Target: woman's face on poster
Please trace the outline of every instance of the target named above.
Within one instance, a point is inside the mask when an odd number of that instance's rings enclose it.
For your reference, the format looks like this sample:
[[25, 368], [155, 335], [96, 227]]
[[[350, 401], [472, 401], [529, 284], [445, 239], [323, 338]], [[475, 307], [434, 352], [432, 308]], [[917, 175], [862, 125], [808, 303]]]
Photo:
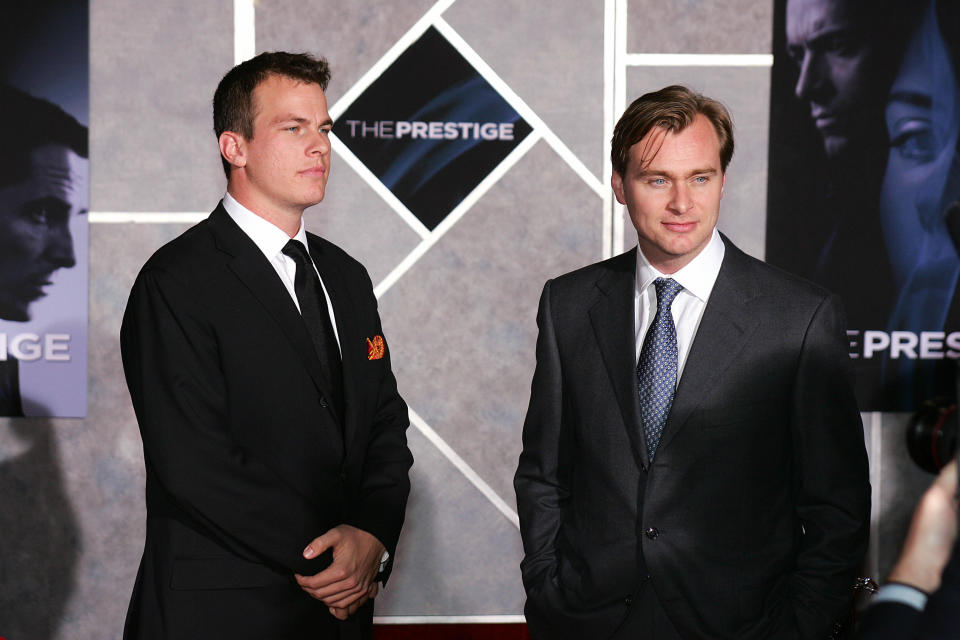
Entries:
[[957, 153], [958, 132], [960, 128], [960, 88], [948, 49], [937, 23], [932, 1], [906, 50], [898, 75], [893, 83], [886, 109], [886, 122], [890, 143], [890, 151], [881, 196], [880, 213], [895, 272], [903, 274], [919, 256], [929, 234], [946, 234], [944, 215], [948, 207], [960, 197], [960, 164]]

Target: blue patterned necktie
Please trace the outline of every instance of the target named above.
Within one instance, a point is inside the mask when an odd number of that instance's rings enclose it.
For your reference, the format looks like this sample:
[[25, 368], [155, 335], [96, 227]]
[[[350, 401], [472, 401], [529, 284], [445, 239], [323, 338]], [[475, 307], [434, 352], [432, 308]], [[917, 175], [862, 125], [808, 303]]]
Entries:
[[678, 355], [676, 331], [671, 311], [672, 302], [683, 287], [673, 279], [657, 278], [654, 283], [657, 296], [657, 307], [655, 316], [645, 336], [637, 366], [637, 377], [642, 421], [649, 459], [651, 464], [672, 404], [677, 379]]

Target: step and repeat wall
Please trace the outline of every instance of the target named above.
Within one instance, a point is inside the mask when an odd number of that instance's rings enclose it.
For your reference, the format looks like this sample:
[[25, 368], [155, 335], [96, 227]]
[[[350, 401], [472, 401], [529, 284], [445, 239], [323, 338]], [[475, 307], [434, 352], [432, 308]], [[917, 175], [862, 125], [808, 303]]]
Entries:
[[[960, 216], [958, 200], [956, 35], [940, 3], [889, 2], [890, 22], [853, 0], [674, 2], [652, 0], [528, 3], [482, 0], [332, 2], [328, 0], [166, 0], [155, 2], [46, 0], [4, 27], [3, 100], [26, 95], [51, 106], [83, 143], [63, 146], [64, 202], [30, 214], [48, 228], [47, 250], [18, 239], [11, 188], [0, 178], [0, 416], [0, 528], [0, 636], [8, 638], [118, 639], [143, 546], [145, 523], [142, 445], [122, 374], [118, 340], [121, 317], [134, 276], [151, 253], [210, 212], [226, 189], [211, 120], [212, 92], [226, 69], [263, 50], [305, 51], [328, 57], [334, 73], [327, 94], [334, 122], [332, 173], [324, 202], [306, 211], [306, 228], [337, 243], [366, 265], [374, 283], [401, 393], [411, 408], [412, 491], [393, 576], [376, 603], [379, 623], [522, 623], [521, 545], [512, 482], [533, 369], [537, 299], [546, 279], [633, 247], [636, 234], [609, 189], [608, 141], [618, 115], [634, 97], [669, 84], [684, 83], [730, 106], [738, 146], [727, 177], [719, 227], [744, 250], [838, 290], [848, 304], [873, 491], [872, 543], [864, 572], [880, 579], [892, 564], [916, 498], [931, 478], [908, 457], [903, 433], [914, 409], [954, 387], [952, 365], [960, 350], [954, 295], [960, 263], [948, 222]], [[809, 32], [812, 23], [835, 26], [828, 36]]]

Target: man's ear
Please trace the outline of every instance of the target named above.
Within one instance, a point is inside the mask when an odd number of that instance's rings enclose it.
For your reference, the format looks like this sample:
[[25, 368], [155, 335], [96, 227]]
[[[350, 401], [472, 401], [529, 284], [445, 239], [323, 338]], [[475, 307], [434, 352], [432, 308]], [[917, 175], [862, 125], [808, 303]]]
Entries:
[[720, 198], [722, 199], [724, 192], [726, 177], [726, 176], [724, 172], [722, 179], [722, 183], [721, 187]]
[[223, 157], [227, 162], [236, 167], [244, 167], [246, 163], [246, 139], [241, 135], [231, 131], [225, 131], [220, 136], [218, 141], [221, 153]]
[[624, 197], [623, 180], [621, 174], [614, 170], [611, 176], [611, 185], [617, 200], [621, 205], [627, 205]]

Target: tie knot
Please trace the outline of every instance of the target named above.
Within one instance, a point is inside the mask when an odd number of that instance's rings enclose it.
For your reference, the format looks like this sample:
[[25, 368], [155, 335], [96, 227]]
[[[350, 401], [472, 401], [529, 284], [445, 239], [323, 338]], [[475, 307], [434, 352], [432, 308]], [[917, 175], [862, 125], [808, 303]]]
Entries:
[[312, 265], [312, 261], [304, 245], [298, 240], [290, 239], [282, 250], [282, 253], [289, 257], [299, 264]]
[[653, 282], [656, 290], [658, 309], [662, 308], [666, 309], [670, 307], [675, 297], [683, 288], [680, 284], [671, 278], [658, 278]]

